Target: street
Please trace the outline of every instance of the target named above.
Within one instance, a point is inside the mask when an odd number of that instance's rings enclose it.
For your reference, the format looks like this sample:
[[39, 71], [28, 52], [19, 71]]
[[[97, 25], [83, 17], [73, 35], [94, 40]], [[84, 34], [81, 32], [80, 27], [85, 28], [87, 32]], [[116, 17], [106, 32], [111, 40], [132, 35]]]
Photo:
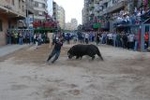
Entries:
[[33, 47], [27, 47], [6, 56], [0, 57], [0, 100], [150, 100], [150, 52], [137, 52], [129, 50], [126, 50], [122, 48], [115, 48], [111, 46], [103, 45], [98, 46], [105, 61], [101, 61], [97, 56], [93, 62], [90, 57], [84, 57], [78, 60], [74, 59], [69, 60], [67, 57], [67, 51], [73, 44], [67, 45], [65, 43], [62, 49], [61, 54], [58, 60], [54, 64], [46, 63], [46, 60], [50, 51], [47, 44], [42, 44], [37, 50]]

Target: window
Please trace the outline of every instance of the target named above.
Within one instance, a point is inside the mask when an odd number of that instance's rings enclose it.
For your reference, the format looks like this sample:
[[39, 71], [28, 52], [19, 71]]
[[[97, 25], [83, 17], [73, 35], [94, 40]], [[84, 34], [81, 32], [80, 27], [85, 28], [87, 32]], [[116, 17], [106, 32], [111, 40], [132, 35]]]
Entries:
[[43, 12], [40, 11], [38, 12], [39, 16], [43, 16]]
[[12, 0], [12, 4], [15, 5], [15, 4], [14, 0]]
[[21, 7], [21, 3], [20, 0], [19, 1], [19, 9]]
[[32, 18], [30, 18], [30, 22], [33, 22], [34, 19]]
[[0, 18], [0, 31], [3, 31], [2, 20]]
[[42, 4], [40, 3], [39, 2], [39, 7], [42, 8]]
[[35, 1], [35, 7], [38, 7], [38, 2]]
[[23, 4], [22, 7], [22, 11], [25, 12], [25, 8]]
[[39, 3], [38, 7], [43, 8], [45, 8], [45, 4]]
[[45, 8], [45, 4], [44, 3], [42, 7]]
[[34, 11], [34, 14], [37, 15], [40, 13], [38, 11]]

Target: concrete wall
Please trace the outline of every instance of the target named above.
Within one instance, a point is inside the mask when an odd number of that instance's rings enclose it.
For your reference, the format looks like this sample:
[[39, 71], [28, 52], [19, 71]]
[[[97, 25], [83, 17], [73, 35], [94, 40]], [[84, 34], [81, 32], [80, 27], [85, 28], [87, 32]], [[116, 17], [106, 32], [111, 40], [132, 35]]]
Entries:
[[0, 14], [0, 18], [2, 21], [2, 27], [3, 31], [1, 32], [0, 33], [0, 46], [7, 44], [6, 43], [6, 34], [5, 36], [6, 31], [8, 28], [8, 23], [7, 19], [8, 21], [7, 16]]
[[2, 31], [0, 31], [0, 46], [5, 45], [6, 45], [6, 35], [5, 35], [7, 31], [8, 27], [8, 21], [11, 27], [14, 26], [12, 27], [17, 28], [17, 20], [19, 20], [19, 18], [16, 18], [19, 16], [21, 18], [26, 16], [26, 2], [22, 0], [20, 0], [20, 3], [19, 0], [14, 0], [14, 5], [12, 1], [13, 0], [0, 0], [0, 7], [1, 5], [0, 14], [0, 18], [2, 21]]

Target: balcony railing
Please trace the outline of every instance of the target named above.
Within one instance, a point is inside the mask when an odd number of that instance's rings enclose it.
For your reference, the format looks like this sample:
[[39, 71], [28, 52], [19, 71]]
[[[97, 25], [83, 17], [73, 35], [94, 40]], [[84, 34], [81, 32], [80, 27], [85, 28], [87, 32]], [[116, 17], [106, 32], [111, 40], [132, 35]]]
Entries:
[[[17, 16], [25, 17], [26, 12], [23, 10], [27, 8], [21, 8], [21, 9], [17, 7], [19, 6], [15, 3], [13, 6], [12, 2], [5, 0], [0, 0], [0, 8], [5, 11], [8, 12], [5, 14], [9, 14], [8, 13], [11, 14], [14, 16], [15, 16], [19, 17]], [[18, 4], [19, 4], [19, 3], [18, 2]], [[21, 7], [22, 7], [22, 6], [21, 5]], [[25, 6], [24, 5], [24, 7], [25, 7]]]
[[105, 8], [104, 10], [100, 12], [100, 16], [101, 16], [107, 13], [107, 10]]
[[112, 6], [107, 8], [107, 13], [110, 13], [120, 8], [123, 8], [125, 5], [126, 0], [125, 2], [125, 0], [121, 0], [121, 1], [117, 3]]
[[109, 2], [111, 0], [103, 0], [99, 2], [100, 5], [104, 5], [102, 4]]
[[104, 15], [105, 14], [110, 13], [116, 11], [116, 10], [124, 7], [126, 3], [126, 0], [122, 0], [118, 1], [118, 3], [116, 3], [111, 6], [104, 9], [102, 9], [104, 10], [100, 12], [100, 16]]

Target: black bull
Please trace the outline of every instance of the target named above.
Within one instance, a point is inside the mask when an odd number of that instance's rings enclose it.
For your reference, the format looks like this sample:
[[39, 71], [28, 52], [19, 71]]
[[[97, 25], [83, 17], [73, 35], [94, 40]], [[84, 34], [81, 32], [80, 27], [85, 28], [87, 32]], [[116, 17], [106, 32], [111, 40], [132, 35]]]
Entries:
[[102, 61], [103, 59], [103, 58], [97, 46], [91, 44], [89, 45], [77, 44], [79, 45], [75, 45], [71, 47], [67, 53], [68, 53], [68, 58], [70, 59], [75, 56], [76, 56], [76, 59], [81, 58], [83, 57], [81, 56], [87, 55], [91, 57], [92, 57], [92, 61], [94, 59], [96, 54], [101, 58]]

